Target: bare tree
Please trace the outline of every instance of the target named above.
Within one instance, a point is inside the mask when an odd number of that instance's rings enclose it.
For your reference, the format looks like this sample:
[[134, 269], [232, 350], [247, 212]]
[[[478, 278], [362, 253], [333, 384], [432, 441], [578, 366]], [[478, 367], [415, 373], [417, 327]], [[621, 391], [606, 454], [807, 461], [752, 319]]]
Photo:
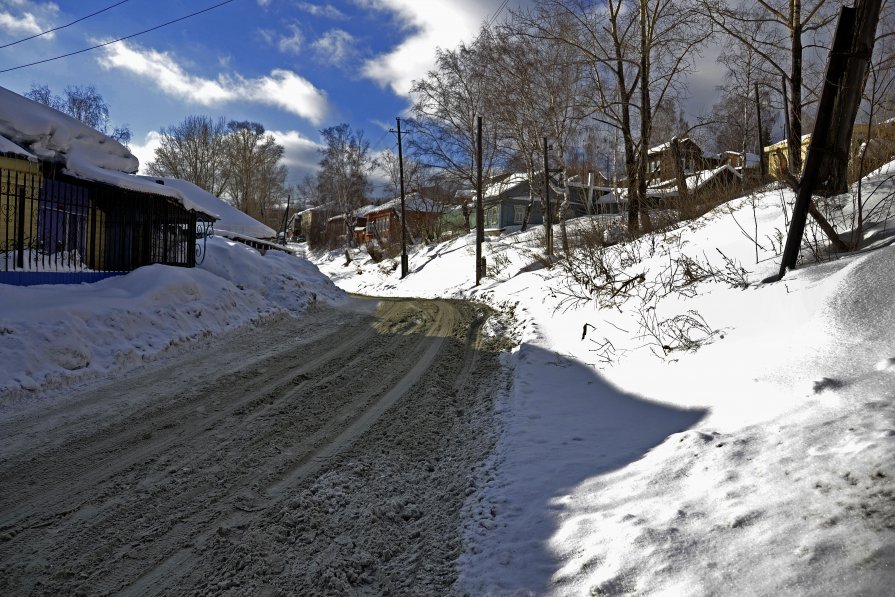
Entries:
[[[388, 176], [389, 182], [388, 189], [395, 198], [400, 194], [400, 182], [401, 176], [399, 158], [397, 154], [389, 148], [379, 154], [373, 161], [373, 166], [380, 169]], [[403, 155], [403, 175], [405, 187], [405, 191], [410, 192], [421, 189], [423, 185], [423, 181], [426, 177], [425, 168], [420, 162], [411, 156]]]
[[524, 19], [516, 16], [505, 26], [493, 30], [483, 29], [478, 42], [489, 81], [488, 98], [489, 111], [497, 121], [497, 129], [502, 149], [523, 164], [529, 181], [529, 202], [521, 228], [526, 229], [538, 187], [543, 214], [546, 208], [544, 191], [546, 187], [543, 169], [544, 138], [548, 139], [556, 162], [551, 167], [564, 170], [570, 141], [576, 133], [582, 118], [582, 101], [584, 93], [582, 66], [575, 52], [567, 45], [539, 35]]
[[155, 150], [154, 159], [146, 167], [148, 174], [156, 176], [167, 176], [190, 181], [216, 196], [221, 196], [227, 188], [230, 177], [230, 165], [227, 149], [227, 137], [229, 130], [223, 117], [215, 120], [207, 116], [188, 116], [179, 124], [161, 129], [160, 146]]
[[110, 133], [109, 106], [94, 85], [83, 85], [67, 86], [62, 96], [55, 95], [47, 85], [32, 84], [30, 91], [26, 92], [24, 96], [62, 112], [107, 135], [125, 145], [129, 143], [131, 136], [131, 131], [126, 125], [113, 127]]
[[325, 146], [320, 152], [322, 157], [320, 163], [320, 170], [317, 176], [317, 193], [321, 202], [334, 204], [339, 213], [346, 214], [365, 204], [368, 190], [367, 174], [371, 166], [369, 155], [369, 142], [365, 139], [362, 131], [353, 131], [348, 124], [343, 123], [321, 131]]
[[[841, 0], [745, 0], [734, 5], [727, 0], [699, 0], [714, 23], [729, 36], [738, 41], [761, 59], [761, 66], [768, 77], [781, 78], [788, 87], [788, 127], [787, 136], [789, 172], [795, 177], [799, 176], [802, 162], [801, 151], [806, 108], [818, 95], [814, 85], [806, 85], [805, 74], [806, 60], [816, 66], [821, 60], [810, 60], [820, 54], [806, 53], [805, 37], [808, 39], [808, 49], [817, 49], [827, 41], [836, 13], [835, 8], [841, 4]], [[821, 82], [812, 76], [812, 82]]]
[[251, 216], [277, 229], [277, 222], [271, 219], [273, 208], [283, 203], [286, 192], [285, 188], [286, 168], [280, 163], [285, 149], [277, 144], [273, 136], [265, 133], [265, 129], [260, 123], [244, 121], [230, 121], [227, 126], [228, 132], [225, 143], [227, 160], [230, 171], [226, 188], [226, 195], [234, 206]]
[[586, 64], [593, 83], [594, 95], [589, 107], [598, 121], [618, 130], [621, 134], [628, 185], [628, 227], [632, 232], [639, 229], [641, 209], [646, 197], [648, 144], [651, 136], [655, 108], [680, 91], [684, 74], [692, 68], [696, 53], [709, 35], [702, 13], [691, 0], [640, 0], [636, 3], [619, 0], [540, 0], [526, 20], [538, 34], [564, 43], [577, 50], [580, 60]]
[[[760, 156], [764, 146], [770, 144], [770, 133], [777, 119], [777, 112], [771, 109], [771, 90], [776, 88], [774, 80], [769, 77], [762, 57], [753, 47], [737, 43], [734, 47], [727, 47], [720, 55], [717, 61], [726, 67], [724, 83], [720, 88], [721, 96], [714, 106], [710, 128], [714, 135], [716, 145], [720, 150], [738, 149], [744, 153], [753, 152]], [[758, 111], [755, 101], [756, 84], [759, 89], [759, 97], [762, 107], [762, 119], [761, 128], [764, 138], [758, 139]], [[758, 37], [765, 24], [763, 20], [744, 25], [752, 29], [749, 37]]]
[[[408, 149], [425, 165], [442, 171], [459, 184], [471, 189], [476, 187], [476, 118], [483, 115], [483, 175], [490, 178], [498, 158], [497, 134], [495, 119], [489, 115], [487, 102], [489, 83], [477, 41], [470, 46], [462, 44], [455, 50], [438, 49], [435, 68], [413, 84], [411, 89], [413, 134], [409, 135]], [[470, 208], [465, 198], [461, 203], [466, 226], [470, 226]]]

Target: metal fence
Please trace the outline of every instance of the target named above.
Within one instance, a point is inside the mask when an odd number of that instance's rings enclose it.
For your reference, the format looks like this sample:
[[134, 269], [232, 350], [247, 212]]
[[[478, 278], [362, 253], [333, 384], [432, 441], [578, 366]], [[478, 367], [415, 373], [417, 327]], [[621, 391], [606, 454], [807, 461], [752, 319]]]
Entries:
[[191, 267], [196, 264], [196, 215], [167, 197], [136, 192], [98, 183], [51, 178], [25, 167], [21, 170], [0, 169], [0, 272], [15, 272], [31, 274], [59, 273], [107, 274], [128, 272], [141, 266], [155, 263]]

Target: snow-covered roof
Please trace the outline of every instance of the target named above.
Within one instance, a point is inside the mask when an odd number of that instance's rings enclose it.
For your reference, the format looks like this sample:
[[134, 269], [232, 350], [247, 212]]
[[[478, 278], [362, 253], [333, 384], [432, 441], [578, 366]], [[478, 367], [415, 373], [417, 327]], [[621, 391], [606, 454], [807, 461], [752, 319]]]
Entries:
[[[520, 172], [492, 178], [492, 180], [497, 179], [495, 182], [483, 183], [483, 194], [485, 199], [494, 198], [504, 193], [512, 188], [528, 182], [528, 173]], [[474, 199], [476, 195], [476, 189], [462, 189], [456, 192], [455, 197], [463, 199]]]
[[[742, 177], [740, 173], [728, 164], [713, 169], [698, 171], [685, 177], [685, 182], [689, 192], [694, 192], [703, 188], [725, 171], [729, 171], [738, 178]], [[676, 196], [678, 192], [676, 179], [669, 179], [650, 186], [647, 190], [647, 195], [653, 197]]]
[[[654, 154], [663, 152], [671, 148], [671, 141], [664, 143], [648, 149], [648, 155], [652, 155]], [[697, 147], [699, 147], [697, 143], [688, 137], [678, 138], [678, 142], [681, 144], [687, 143], [691, 143]]]
[[0, 151], [8, 150], [25, 158], [44, 160], [62, 165], [65, 174], [84, 180], [98, 182], [133, 191], [169, 197], [182, 205], [185, 209], [198, 211], [212, 217], [224, 210], [192, 191], [193, 185], [157, 184], [154, 178], [135, 176], [140, 162], [126, 147], [108, 136], [61, 112], [0, 87]]
[[26, 158], [30, 161], [37, 162], [37, 157], [32, 154], [15, 143], [0, 135], [0, 155], [13, 155]]
[[[276, 237], [276, 231], [246, 214], [200, 187], [190, 182], [178, 179], [143, 176], [130, 176], [143, 184], [153, 186], [157, 189], [175, 193], [199, 211], [212, 215], [218, 220], [215, 224], [216, 230], [225, 231], [257, 239], [272, 238]], [[161, 180], [164, 184], [156, 182]]]
[[38, 158], [63, 164], [70, 170], [76, 170], [78, 165], [89, 164], [98, 168], [127, 173], [135, 173], [139, 166], [138, 160], [125, 146], [96, 130], [73, 118], [54, 109], [24, 97], [0, 86], [0, 135], [25, 149]]
[[[432, 201], [424, 199], [419, 194], [415, 193], [405, 196], [405, 209], [409, 211], [432, 213], [439, 213], [444, 211], [441, 206], [435, 205]], [[367, 212], [369, 214], [382, 212], [392, 210], [400, 211], [401, 201], [399, 197], [379, 205]]]

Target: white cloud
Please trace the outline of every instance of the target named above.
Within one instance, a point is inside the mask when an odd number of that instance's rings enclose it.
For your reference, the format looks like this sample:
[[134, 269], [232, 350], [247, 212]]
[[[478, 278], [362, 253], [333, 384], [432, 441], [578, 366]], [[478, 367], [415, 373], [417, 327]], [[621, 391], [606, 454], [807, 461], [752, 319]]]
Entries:
[[291, 35], [280, 37], [277, 46], [281, 52], [286, 53], [299, 54], [301, 50], [303, 41], [303, 36], [299, 26], [295, 24], [288, 25]]
[[271, 2], [271, 0], [257, 0], [258, 5], [264, 7], [268, 6]]
[[343, 66], [354, 53], [355, 39], [348, 32], [338, 29], [333, 29], [327, 32], [313, 43], [313, 47], [317, 58], [321, 63], [339, 66]]
[[[317, 172], [320, 156], [319, 151], [323, 146], [295, 131], [286, 131], [270, 130], [266, 132], [275, 138], [276, 142], [284, 147], [284, 155], [283, 162], [289, 170], [288, 181], [297, 183], [307, 174], [313, 174]], [[155, 158], [155, 150], [161, 145], [161, 134], [156, 131], [150, 131], [145, 137], [142, 143], [131, 142], [129, 146], [131, 153], [137, 157], [140, 163], [139, 174], [147, 174], [146, 165]]]
[[304, 78], [291, 71], [283, 69], [273, 69], [269, 75], [255, 78], [247, 78], [237, 74], [219, 74], [215, 80], [189, 74], [169, 53], [143, 49], [120, 42], [104, 47], [105, 53], [98, 60], [102, 68], [125, 70], [150, 81], [165, 93], [200, 105], [209, 106], [241, 101], [271, 105], [295, 114], [315, 124], [321, 123], [328, 111], [328, 102], [325, 94]]
[[138, 158], [140, 166], [138, 174], [146, 174], [146, 165], [155, 158], [155, 150], [161, 145], [161, 136], [159, 132], [155, 131], [150, 131], [146, 135], [142, 145], [131, 141], [128, 148], [134, 156]]
[[423, 3], [416, 0], [354, 0], [358, 4], [367, 8], [394, 13], [410, 34], [405, 40], [390, 52], [371, 59], [363, 67], [362, 74], [384, 86], [390, 86], [397, 95], [408, 95], [413, 80], [421, 77], [434, 66], [436, 48], [454, 48], [461, 42], [472, 40], [482, 22], [491, 17], [502, 2], [498, 0], [429, 0]]
[[334, 6], [330, 4], [315, 4], [308, 2], [299, 2], [296, 6], [301, 10], [315, 16], [324, 17], [339, 20], [344, 20], [348, 18], [344, 13]]
[[[4, 29], [16, 34], [29, 35], [36, 35], [51, 27], [47, 25], [41, 25], [34, 14], [27, 12], [23, 13], [19, 16], [15, 16], [10, 13], [4, 11], [0, 11], [0, 29]], [[49, 33], [42, 37], [50, 39], [56, 34]]]
[[289, 170], [289, 181], [297, 183], [307, 174], [314, 174], [318, 170], [320, 157], [319, 151], [323, 146], [295, 131], [284, 131], [270, 130], [269, 133], [275, 138], [276, 142], [284, 147], [284, 163]]

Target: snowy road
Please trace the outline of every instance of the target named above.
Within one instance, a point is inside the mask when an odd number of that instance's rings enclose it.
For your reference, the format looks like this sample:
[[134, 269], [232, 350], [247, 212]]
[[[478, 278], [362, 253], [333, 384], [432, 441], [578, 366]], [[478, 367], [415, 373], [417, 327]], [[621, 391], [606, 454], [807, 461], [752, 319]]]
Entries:
[[475, 304], [441, 300], [357, 300], [351, 309], [317, 308], [299, 319], [281, 317], [232, 335], [209, 346], [117, 379], [71, 391], [65, 399], [40, 401], [0, 425], [0, 594], [445, 594], [455, 579], [454, 561], [461, 551], [460, 511], [475, 482], [475, 470], [492, 447], [491, 415], [494, 398], [507, 383], [498, 359], [499, 342], [480, 333], [487, 314]]

